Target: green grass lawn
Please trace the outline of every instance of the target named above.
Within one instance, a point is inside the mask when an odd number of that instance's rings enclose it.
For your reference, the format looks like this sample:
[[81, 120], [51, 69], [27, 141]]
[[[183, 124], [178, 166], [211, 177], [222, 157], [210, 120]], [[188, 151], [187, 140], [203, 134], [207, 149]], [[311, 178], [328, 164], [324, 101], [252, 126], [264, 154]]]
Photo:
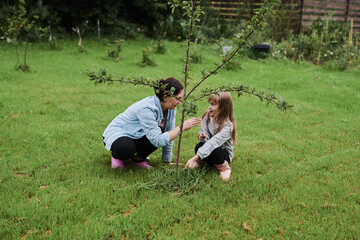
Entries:
[[[166, 42], [167, 54], [151, 54], [157, 66], [141, 68], [141, 48], [157, 44], [149, 40], [125, 41], [119, 62], [115, 62], [108, 58], [106, 41], [85, 41], [83, 43], [88, 52], [78, 53], [76, 40], [61, 41], [62, 50], [52, 51], [44, 44], [35, 44], [28, 51], [28, 63], [33, 71], [25, 73], [14, 70], [16, 59], [14, 47], [0, 45], [0, 133], [0, 239], [9, 239], [191, 239], [358, 239], [360, 235], [360, 70], [341, 72], [328, 71], [304, 62], [293, 63], [287, 60], [264, 60], [256, 61], [244, 58], [241, 70], [221, 72], [208, 80], [207, 86], [233, 83], [244, 83], [269, 92], [275, 92], [297, 107], [286, 113], [280, 111], [274, 106], [267, 107], [256, 98], [247, 96], [234, 97], [234, 110], [238, 133], [231, 180], [225, 184], [218, 177], [218, 171], [208, 168], [192, 171], [180, 170], [178, 179], [174, 180], [174, 166], [165, 165], [160, 159], [160, 150], [149, 156], [154, 169], [150, 171], [127, 166], [123, 171], [110, 169], [110, 153], [102, 146], [102, 133], [111, 120], [134, 102], [154, 93], [151, 89], [116, 84], [93, 86], [84, 73], [86, 69], [106, 68], [110, 73], [135, 76], [141, 75], [157, 79], [172, 76], [182, 80], [184, 43]], [[220, 53], [214, 45], [200, 46], [204, 63], [192, 65], [191, 77], [199, 82], [201, 68], [212, 69]], [[193, 154], [198, 128], [185, 132], [180, 161], [184, 164]], [[203, 100], [199, 105], [199, 117], [207, 109], [207, 101]]]

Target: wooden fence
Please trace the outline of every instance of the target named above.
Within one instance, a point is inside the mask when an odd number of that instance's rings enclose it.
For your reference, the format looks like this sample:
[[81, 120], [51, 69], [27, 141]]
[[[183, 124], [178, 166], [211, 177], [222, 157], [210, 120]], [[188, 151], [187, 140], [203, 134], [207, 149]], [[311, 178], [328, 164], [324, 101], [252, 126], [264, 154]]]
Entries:
[[[360, 31], [360, 0], [286, 0], [282, 0], [282, 3], [279, 7], [280, 12], [285, 12], [288, 20], [291, 24], [293, 29], [296, 31], [300, 31], [305, 27], [311, 25], [311, 23], [319, 18], [324, 20], [329, 19], [335, 19], [336, 21], [349, 23], [353, 19], [353, 26], [355, 31]], [[213, 0], [208, 2], [207, 5], [214, 9], [219, 11], [220, 15], [226, 20], [230, 20], [249, 19], [255, 10], [263, 1], [257, 0]]]

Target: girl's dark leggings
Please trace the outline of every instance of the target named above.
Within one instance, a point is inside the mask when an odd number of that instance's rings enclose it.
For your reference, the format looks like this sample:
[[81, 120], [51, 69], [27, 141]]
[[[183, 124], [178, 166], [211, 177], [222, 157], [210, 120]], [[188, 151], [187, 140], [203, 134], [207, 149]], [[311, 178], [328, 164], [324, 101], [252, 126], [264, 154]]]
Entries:
[[114, 158], [122, 160], [134, 159], [135, 155], [136, 156], [144, 161], [147, 159], [145, 158], [157, 149], [154, 145], [153, 146], [146, 136], [143, 137], [139, 139], [133, 139], [129, 137], [121, 137], [114, 141], [111, 147], [112, 155]]
[[[210, 155], [202, 160], [206, 162], [211, 165], [215, 164], [219, 165], [224, 163], [225, 161], [225, 159], [228, 163], [230, 162], [230, 158], [228, 152], [220, 147], [214, 149]], [[196, 145], [195, 150], [195, 154], [197, 153], [198, 149], [204, 145], [206, 143], [200, 142]]]

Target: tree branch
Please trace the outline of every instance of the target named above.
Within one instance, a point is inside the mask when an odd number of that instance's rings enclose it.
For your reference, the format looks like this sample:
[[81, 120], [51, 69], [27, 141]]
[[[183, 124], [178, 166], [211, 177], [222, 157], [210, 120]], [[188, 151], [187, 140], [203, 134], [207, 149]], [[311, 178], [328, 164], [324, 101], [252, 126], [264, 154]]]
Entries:
[[202, 94], [202, 95], [192, 101], [195, 102], [205, 97], [209, 96], [213, 94], [217, 94], [220, 92], [236, 92], [238, 96], [238, 97], [244, 95], [242, 94], [247, 94], [252, 95], [258, 97], [261, 101], [265, 100], [267, 105], [270, 104], [275, 104], [280, 110], [285, 111], [290, 109], [293, 108], [293, 105], [289, 105], [286, 101], [281, 98], [281, 96], [277, 96], [276, 93], [266, 93], [263, 91], [256, 91], [255, 88], [251, 88], [242, 84], [241, 85], [223, 86], [217, 87], [219, 88], [205, 89]]
[[146, 78], [140, 75], [136, 77], [132, 77], [124, 76], [120, 77], [120, 79], [113, 79], [113, 75], [109, 75], [107, 74], [107, 70], [101, 68], [97, 71], [91, 70], [87, 70], [86, 73], [89, 78], [90, 81], [94, 81], [96, 85], [97, 84], [109, 82], [113, 82], [128, 83], [135, 85], [140, 85], [153, 87], [160, 88], [162, 84], [155, 80], [151, 80], [150, 78]]
[[263, 23], [263, 19], [268, 11], [272, 8], [277, 1], [269, 3], [269, 0], [264, 2], [264, 5], [270, 5], [270, 6], [263, 8], [262, 7], [258, 13], [254, 16], [252, 18], [249, 23], [250, 23], [252, 27], [251, 28], [247, 28], [248, 32], [242, 35], [246, 37], [242, 37], [239, 33], [237, 37], [239, 44], [236, 49], [232, 51], [226, 59], [214, 69], [209, 72], [210, 71], [204, 72], [203, 73], [203, 77], [200, 82], [195, 85], [186, 96], [184, 99], [186, 100], [197, 87], [201, 84], [208, 78], [223, 67], [226, 63], [230, 61], [245, 44], [248, 43], [247, 41], [253, 33], [258, 26]]

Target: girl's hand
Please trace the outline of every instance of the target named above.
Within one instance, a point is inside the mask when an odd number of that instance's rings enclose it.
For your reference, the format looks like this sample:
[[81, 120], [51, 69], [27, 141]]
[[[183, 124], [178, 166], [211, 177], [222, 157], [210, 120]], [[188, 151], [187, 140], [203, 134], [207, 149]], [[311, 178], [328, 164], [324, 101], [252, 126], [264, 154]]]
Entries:
[[186, 164], [184, 169], [188, 169], [187, 168], [191, 169], [195, 168], [195, 163], [199, 158], [198, 154], [197, 156], [196, 154], [195, 156], [188, 160]]
[[183, 129], [184, 131], [196, 126], [198, 126], [201, 122], [201, 118], [192, 118], [190, 119], [189, 119], [185, 121], [184, 121], [183, 125]]
[[200, 141], [205, 139], [206, 138], [206, 134], [202, 132], [201, 131], [198, 135], [198, 140], [200, 140]]

